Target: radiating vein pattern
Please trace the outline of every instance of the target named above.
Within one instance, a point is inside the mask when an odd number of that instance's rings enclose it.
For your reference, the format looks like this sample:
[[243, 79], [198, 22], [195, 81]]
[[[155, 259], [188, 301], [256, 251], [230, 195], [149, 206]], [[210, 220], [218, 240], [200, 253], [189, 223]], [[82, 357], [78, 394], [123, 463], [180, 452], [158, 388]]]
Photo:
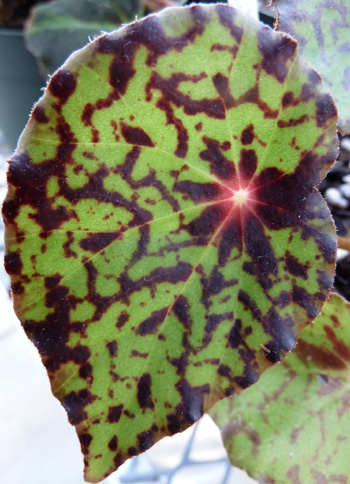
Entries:
[[52, 77], [44, 95], [35, 107], [10, 164], [8, 175], [9, 191], [2, 210], [6, 226], [6, 268], [11, 276], [15, 308], [25, 330], [39, 350], [50, 377], [53, 393], [60, 399], [77, 430], [85, 457], [86, 479], [96, 483], [130, 457], [147, 449], [163, 436], [179, 432], [193, 423], [218, 400], [253, 384], [267, 367], [282, 359], [294, 345], [299, 331], [318, 314], [332, 284], [335, 259], [335, 230], [327, 207], [315, 187], [325, 175], [337, 154], [336, 110], [330, 96], [323, 92], [318, 75], [298, 59], [296, 41], [272, 31], [229, 6], [197, 6], [169, 9], [99, 38], [72, 56]]

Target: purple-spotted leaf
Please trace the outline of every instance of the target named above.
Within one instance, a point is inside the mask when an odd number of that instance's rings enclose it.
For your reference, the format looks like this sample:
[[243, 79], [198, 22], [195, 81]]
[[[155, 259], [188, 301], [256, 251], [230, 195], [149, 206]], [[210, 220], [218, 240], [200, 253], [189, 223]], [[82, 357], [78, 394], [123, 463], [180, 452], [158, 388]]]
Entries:
[[323, 178], [337, 154], [336, 110], [330, 96], [322, 91], [318, 75], [298, 58], [295, 41], [224, 5], [169, 9], [99, 38], [74, 56], [53, 76], [42, 99], [37, 104], [10, 164], [8, 176], [9, 189], [3, 210], [6, 227], [6, 268], [11, 276], [15, 308], [27, 334], [39, 350], [50, 377], [53, 393], [60, 399], [77, 430], [85, 457], [87, 480], [97, 482], [130, 457], [147, 449], [163, 436], [186, 429], [219, 399], [256, 382], [263, 370], [280, 360], [294, 345], [299, 331], [319, 313], [333, 280], [336, 244], [334, 226], [327, 206], [314, 186]]
[[265, 373], [257, 383], [244, 392], [220, 402], [211, 410], [211, 414], [216, 422], [221, 428], [223, 440], [231, 461], [234, 465], [247, 470], [249, 474], [263, 484], [296, 484], [307, 483], [324, 484], [328, 483], [350, 484], [350, 476], [350, 304], [338, 296], [333, 294], [313, 324], [303, 330], [296, 347], [283, 362]]
[[333, 96], [339, 111], [339, 119], [338, 123], [340, 130], [344, 133], [350, 133], [350, 98], [348, 94], [350, 89], [350, 2], [346, 0], [273, 0], [273, 4], [279, 15], [279, 30], [283, 31], [296, 38], [299, 44], [300, 52], [318, 71], [322, 76], [327, 87]]

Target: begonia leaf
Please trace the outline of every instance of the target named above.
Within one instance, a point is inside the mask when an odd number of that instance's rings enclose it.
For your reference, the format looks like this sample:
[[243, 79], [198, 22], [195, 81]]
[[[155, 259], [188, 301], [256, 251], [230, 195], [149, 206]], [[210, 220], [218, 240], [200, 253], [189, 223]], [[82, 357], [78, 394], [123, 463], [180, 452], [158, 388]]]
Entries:
[[339, 119], [338, 126], [343, 133], [350, 133], [350, 98], [348, 94], [350, 89], [350, 4], [348, 0], [273, 0], [272, 4], [277, 9], [279, 21], [278, 25], [279, 30], [287, 33], [297, 39], [299, 46], [300, 52], [320, 74], [335, 100], [339, 113]]
[[27, 47], [37, 59], [42, 75], [52, 74], [66, 59], [72, 52], [83, 47], [95, 36], [100, 35], [102, 31], [112, 31], [117, 29], [121, 24], [135, 20], [136, 16], [144, 13], [139, 0], [106, 0], [102, 2], [89, 0], [55, 0], [47, 4], [39, 5], [33, 9], [25, 30]]
[[340, 297], [333, 294], [313, 324], [303, 330], [296, 347], [281, 364], [277, 365], [264, 374], [257, 383], [244, 392], [220, 402], [211, 410], [211, 414], [216, 422], [221, 428], [223, 440], [231, 461], [234, 465], [247, 470], [250, 476], [265, 484], [335, 483], [349, 484], [350, 478], [350, 304]]
[[50, 377], [54, 395], [60, 399], [78, 433], [85, 458], [87, 480], [97, 482], [120, 465], [124, 460], [145, 450], [162, 437], [188, 428], [219, 399], [254, 383], [265, 369], [278, 361], [294, 346], [299, 331], [318, 314], [333, 282], [336, 244], [335, 231], [328, 207], [314, 186], [323, 178], [337, 154], [336, 109], [329, 94], [323, 92], [318, 75], [298, 58], [295, 41], [223, 4], [169, 9], [99, 38], [73, 56], [53, 76], [42, 99], [38, 102], [9, 165], [9, 191], [2, 210], [6, 226], [6, 269], [11, 276], [15, 308], [25, 330], [39, 350]]

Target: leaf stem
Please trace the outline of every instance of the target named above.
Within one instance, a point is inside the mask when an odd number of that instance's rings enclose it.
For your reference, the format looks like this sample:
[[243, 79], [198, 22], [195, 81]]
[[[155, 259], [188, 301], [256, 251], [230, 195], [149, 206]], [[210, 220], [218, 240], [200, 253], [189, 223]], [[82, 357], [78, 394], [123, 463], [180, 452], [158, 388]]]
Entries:
[[338, 236], [337, 238], [338, 244], [338, 248], [350, 251], [350, 238], [348, 237], [344, 237]]

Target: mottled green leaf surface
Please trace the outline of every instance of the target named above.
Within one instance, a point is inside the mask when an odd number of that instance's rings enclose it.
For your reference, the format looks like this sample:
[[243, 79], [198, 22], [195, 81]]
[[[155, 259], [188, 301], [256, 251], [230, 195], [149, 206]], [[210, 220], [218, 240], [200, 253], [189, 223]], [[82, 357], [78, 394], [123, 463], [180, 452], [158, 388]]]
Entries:
[[102, 1], [84, 0], [55, 0], [47, 4], [39, 5], [33, 9], [30, 19], [26, 27], [26, 39], [27, 47], [36, 57], [43, 75], [53, 74], [56, 69], [61, 66], [68, 56], [74, 51], [83, 47], [95, 36], [100, 35], [102, 31], [112, 31], [117, 29], [120, 25], [134, 20], [139, 15], [143, 15], [140, 0], [106, 0]]
[[233, 464], [247, 470], [250, 475], [265, 484], [349, 484], [350, 478], [350, 304], [334, 293], [312, 325], [303, 330], [296, 347], [281, 364], [277, 365], [262, 376], [258, 383], [238, 395], [220, 402], [212, 409], [211, 414], [216, 422], [221, 428], [224, 443]]
[[262, 371], [279, 360], [294, 346], [298, 332], [318, 314], [332, 284], [335, 259], [335, 234], [328, 208], [315, 187], [337, 155], [336, 110], [329, 95], [322, 92], [318, 75], [298, 59], [295, 42], [224, 5], [170, 9], [100, 38], [75, 55], [52, 78], [44, 96], [39, 102], [11, 160], [8, 177], [9, 189], [3, 210], [6, 227], [6, 268], [11, 276], [16, 310], [29, 337], [39, 349], [50, 376], [53, 392], [62, 402], [81, 439], [88, 480], [98, 481], [129, 457], [145, 450], [164, 435], [176, 433], [192, 424], [219, 399], [256, 382]]
[[297, 39], [301, 53], [322, 76], [336, 103], [339, 113], [339, 128], [344, 133], [350, 133], [350, 99], [349, 95], [350, 85], [350, 2], [346, 0], [273, 0], [273, 6], [277, 9], [279, 16], [279, 30], [283, 31]]

